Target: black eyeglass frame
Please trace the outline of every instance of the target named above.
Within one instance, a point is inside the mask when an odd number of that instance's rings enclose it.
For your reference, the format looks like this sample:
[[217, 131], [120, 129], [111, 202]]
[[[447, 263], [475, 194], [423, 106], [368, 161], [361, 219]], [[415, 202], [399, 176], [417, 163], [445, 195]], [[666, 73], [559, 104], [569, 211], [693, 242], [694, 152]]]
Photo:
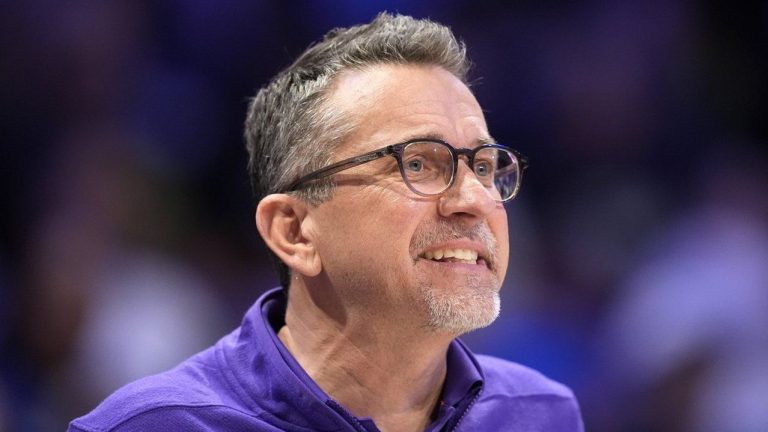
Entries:
[[[393, 156], [397, 161], [402, 179], [411, 191], [422, 196], [433, 196], [441, 194], [450, 188], [455, 180], [459, 162], [459, 156], [464, 155], [467, 159], [467, 163], [474, 174], [474, 160], [476, 153], [484, 149], [493, 148], [508, 151], [514, 155], [519, 165], [518, 177], [515, 189], [509, 197], [496, 202], [507, 202], [515, 198], [521, 186], [523, 173], [528, 167], [528, 161], [526, 157], [516, 150], [500, 144], [484, 144], [474, 148], [455, 148], [443, 140], [419, 138], [410, 140], [400, 143], [386, 146], [361, 155], [355, 156], [332, 164], [312, 172], [299, 178], [284, 189], [284, 193], [296, 191], [305, 183], [328, 177], [342, 171], [388, 156]], [[404, 150], [409, 144], [426, 142], [444, 145], [453, 157], [453, 168], [451, 176], [444, 189], [435, 193], [424, 193], [417, 190], [410, 184], [404, 171], [402, 156]]]

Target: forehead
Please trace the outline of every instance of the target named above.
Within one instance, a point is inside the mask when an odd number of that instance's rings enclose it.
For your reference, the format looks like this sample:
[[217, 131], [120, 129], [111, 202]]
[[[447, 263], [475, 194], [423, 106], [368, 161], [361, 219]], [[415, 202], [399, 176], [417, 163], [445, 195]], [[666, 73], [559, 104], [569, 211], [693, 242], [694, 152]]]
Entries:
[[333, 89], [329, 95], [328, 102], [336, 109], [343, 110], [355, 124], [354, 131], [337, 149], [340, 153], [350, 153], [382, 146], [418, 137], [439, 137], [458, 147], [470, 147], [490, 140], [482, 110], [474, 96], [466, 85], [453, 75], [440, 67], [421, 65], [377, 65], [358, 70], [348, 70], [341, 73], [335, 80]]

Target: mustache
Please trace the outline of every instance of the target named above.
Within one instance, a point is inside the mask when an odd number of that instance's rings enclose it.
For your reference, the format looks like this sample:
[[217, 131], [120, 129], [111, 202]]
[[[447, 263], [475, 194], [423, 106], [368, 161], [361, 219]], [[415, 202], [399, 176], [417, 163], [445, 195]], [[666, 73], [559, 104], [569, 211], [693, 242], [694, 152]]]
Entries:
[[495, 269], [498, 257], [497, 250], [497, 242], [487, 223], [483, 221], [470, 227], [463, 224], [441, 220], [436, 223], [429, 224], [428, 228], [417, 230], [411, 241], [410, 248], [411, 253], [417, 253], [427, 248], [431, 245], [438, 243], [465, 238], [482, 244], [486, 250], [488, 256], [484, 257], [490, 266]]

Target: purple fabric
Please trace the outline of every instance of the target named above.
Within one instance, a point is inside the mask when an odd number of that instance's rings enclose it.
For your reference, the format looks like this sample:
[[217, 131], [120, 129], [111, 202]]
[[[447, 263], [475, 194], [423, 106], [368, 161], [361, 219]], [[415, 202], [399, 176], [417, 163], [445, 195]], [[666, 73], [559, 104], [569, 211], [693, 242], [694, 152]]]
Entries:
[[[328, 396], [305, 372], [277, 338], [276, 329], [283, 325], [285, 297], [279, 288], [264, 293], [247, 313], [240, 327], [210, 348], [188, 359], [172, 370], [136, 381], [118, 390], [90, 413], [73, 421], [69, 431], [127, 431], [160, 430], [213, 431], [378, 431], [372, 419], [357, 418]], [[536, 431], [569, 432], [583, 431], [578, 405], [570, 390], [523, 366], [496, 358], [473, 354], [457, 339], [451, 344], [448, 354], [448, 372], [437, 417], [428, 431], [460, 430], [475, 431]]]

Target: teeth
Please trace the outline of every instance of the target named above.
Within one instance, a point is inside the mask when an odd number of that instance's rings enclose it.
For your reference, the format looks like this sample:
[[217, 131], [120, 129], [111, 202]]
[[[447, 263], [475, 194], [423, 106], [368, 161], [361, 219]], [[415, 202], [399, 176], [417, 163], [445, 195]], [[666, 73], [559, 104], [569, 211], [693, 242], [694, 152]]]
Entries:
[[431, 260], [439, 260], [445, 258], [453, 258], [470, 263], [475, 263], [478, 258], [478, 254], [476, 251], [467, 249], [436, 249], [438, 250], [429, 251], [424, 253], [424, 258]]

